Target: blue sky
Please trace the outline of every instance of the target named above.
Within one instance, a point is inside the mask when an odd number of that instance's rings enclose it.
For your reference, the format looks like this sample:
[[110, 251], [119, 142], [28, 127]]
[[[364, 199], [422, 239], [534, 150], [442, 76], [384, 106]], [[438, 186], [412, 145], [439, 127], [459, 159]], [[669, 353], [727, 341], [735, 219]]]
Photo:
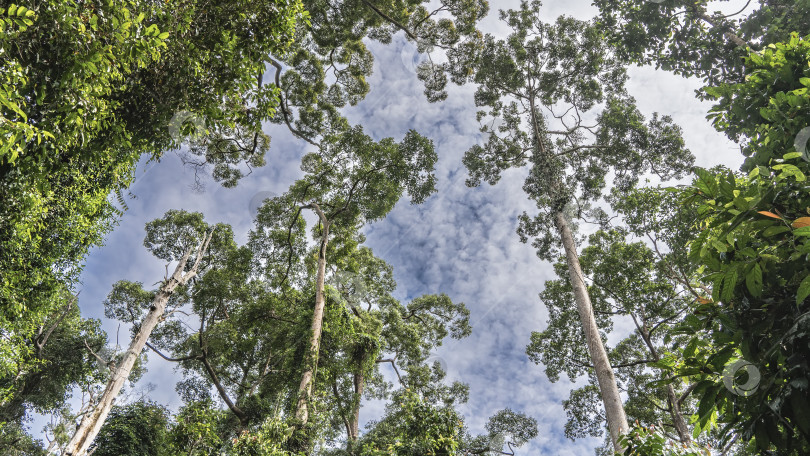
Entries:
[[[452, 87], [446, 102], [427, 104], [414, 71], [415, 49], [399, 35], [389, 47], [371, 43], [376, 68], [370, 82], [373, 90], [362, 104], [345, 111], [352, 123], [362, 123], [372, 136], [401, 138], [411, 128], [434, 140], [440, 159], [437, 168], [438, 192], [420, 206], [413, 206], [403, 199], [386, 219], [366, 227], [367, 245], [394, 267], [398, 298], [405, 300], [427, 293], [444, 293], [470, 307], [473, 334], [464, 340], [447, 342], [436, 354], [447, 367], [449, 380], [459, 380], [470, 384], [470, 402], [461, 408], [472, 430], [481, 432], [488, 416], [507, 406], [538, 419], [540, 436], [517, 453], [525, 455], [590, 455], [602, 439], [567, 440], [563, 433], [565, 416], [561, 403], [574, 385], [564, 379], [552, 385], [539, 366], [530, 362], [524, 352], [531, 332], [545, 328], [546, 311], [537, 296], [552, 273], [550, 265], [538, 260], [531, 246], [520, 243], [515, 233], [517, 214], [534, 209], [521, 190], [525, 171], [509, 170], [497, 186], [465, 187], [466, 172], [461, 163], [462, 153], [482, 138], [475, 116], [474, 86]], [[266, 167], [257, 169], [234, 189], [225, 189], [208, 179], [205, 193], [192, 192], [193, 172], [184, 168], [175, 154], [167, 153], [160, 163], [142, 164], [131, 192], [136, 195], [117, 229], [107, 237], [106, 245], [91, 252], [82, 278], [80, 302], [83, 316], [101, 319], [112, 343], [128, 344], [129, 329], [104, 317], [102, 302], [116, 280], [142, 281], [147, 287], [162, 279], [165, 266], [142, 247], [144, 224], [175, 208], [204, 212], [207, 221], [231, 223], [239, 242], [244, 242], [252, 222], [250, 200], [259, 192], [282, 193], [300, 175], [299, 158], [311, 148], [278, 126], [266, 128], [272, 139]], [[701, 167], [722, 164], [735, 169], [742, 162], [738, 147], [713, 130], [704, 117], [709, 105], [695, 100], [693, 92], [701, 84], [649, 68], [632, 68], [629, 89], [646, 117], [655, 112], [671, 115], [684, 130], [686, 141]], [[152, 383], [151, 399], [174, 408], [180, 404], [173, 387], [179, 377], [170, 363], [150, 355], [149, 371], [136, 387]], [[548, 1], [541, 12], [547, 23], [563, 13], [587, 20], [596, 12], [586, 0]], [[506, 29], [497, 19], [497, 8], [518, 8], [520, 0], [490, 1], [492, 11], [481, 27], [486, 32], [503, 35]], [[380, 403], [368, 403], [360, 416], [370, 420], [381, 412]], [[44, 421], [40, 416], [31, 425], [36, 435]]]

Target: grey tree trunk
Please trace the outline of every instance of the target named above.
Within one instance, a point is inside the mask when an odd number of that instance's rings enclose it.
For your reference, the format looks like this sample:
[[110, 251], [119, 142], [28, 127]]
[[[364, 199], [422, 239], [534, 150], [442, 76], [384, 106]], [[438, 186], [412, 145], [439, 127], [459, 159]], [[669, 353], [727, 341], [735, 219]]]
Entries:
[[[354, 442], [359, 438], [360, 403], [362, 399], [362, 395], [364, 390], [364, 374], [359, 370], [354, 373], [354, 384], [355, 398], [354, 407], [350, 422], [350, 430], [349, 439]], [[362, 365], [357, 368], [362, 370]]]
[[670, 413], [673, 420], [673, 424], [679, 436], [679, 439], [684, 443], [691, 443], [691, 436], [680, 408], [680, 404], [672, 384], [666, 385], [668, 399], [670, 403]]
[[186, 283], [197, 274], [199, 263], [212, 237], [212, 233], [206, 235], [201, 242], [195, 264], [188, 273], [183, 273], [193, 248], [185, 252], [171, 277], [161, 286], [153, 300], [150, 310], [142, 321], [137, 333], [124, 355], [120, 365], [111, 367], [111, 377], [98, 401], [91, 411], [82, 418], [79, 426], [71, 438], [63, 453], [67, 456], [85, 456], [91, 444], [103, 425], [113, 405], [115, 399], [119, 393], [152, 332], [162, 318], [168, 301], [178, 286]]
[[579, 261], [575, 243], [569, 222], [561, 211], [557, 211], [553, 216], [565, 250], [569, 273], [569, 277], [588, 348], [598, 383], [606, 414], [610, 434], [614, 449], [618, 452], [622, 452], [623, 448], [619, 445], [618, 439], [621, 434], [627, 432], [629, 427], [613, 371], [608, 359], [607, 353], [601, 340], [593, 312], [592, 306]]
[[[667, 398], [670, 405], [669, 412], [674, 426], [681, 442], [686, 443], [691, 442], [691, 437], [686, 423], [683, 417], [680, 407], [680, 403], [672, 384], [667, 384], [666, 387]], [[633, 319], [654, 361], [660, 361], [660, 356], [658, 351], [653, 344], [650, 332], [647, 328], [647, 324], [639, 325], [634, 316]]]
[[316, 281], [316, 292], [315, 307], [312, 320], [309, 349], [305, 359], [304, 369], [299, 387], [296, 417], [303, 425], [307, 424], [309, 416], [309, 403], [318, 362], [320, 341], [325, 304], [325, 295], [324, 290], [326, 262], [326, 253], [329, 231], [329, 222], [316, 203], [312, 203], [307, 207], [312, 207], [320, 217], [323, 227], [318, 257]]

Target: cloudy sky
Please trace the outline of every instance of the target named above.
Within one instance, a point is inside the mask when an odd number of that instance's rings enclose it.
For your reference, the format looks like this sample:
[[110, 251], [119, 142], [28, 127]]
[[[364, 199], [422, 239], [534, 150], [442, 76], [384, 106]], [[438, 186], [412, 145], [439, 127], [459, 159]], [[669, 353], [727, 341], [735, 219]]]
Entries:
[[[551, 266], [538, 260], [531, 246], [520, 243], [515, 232], [517, 214], [534, 209], [520, 189], [526, 172], [519, 170], [508, 171], [496, 187], [466, 188], [462, 153], [481, 138], [472, 97], [474, 86], [452, 87], [446, 102], [427, 104], [414, 73], [415, 49], [399, 36], [390, 46], [370, 45], [376, 60], [371, 92], [362, 104], [345, 112], [353, 123], [362, 123], [371, 136], [400, 138], [411, 128], [433, 139], [440, 158], [437, 168], [438, 193], [418, 207], [402, 201], [386, 219], [365, 228], [370, 248], [394, 267], [399, 299], [407, 300], [425, 293], [444, 293], [470, 307], [473, 335], [461, 341], [450, 341], [436, 352], [446, 366], [449, 378], [470, 384], [470, 401], [462, 409], [473, 431], [482, 432], [487, 417], [507, 406], [538, 419], [540, 436], [517, 453], [525, 455], [590, 455], [602, 439], [567, 440], [563, 434], [565, 416], [561, 403], [573, 385], [564, 378], [554, 385], [546, 379], [542, 366], [532, 364], [524, 353], [531, 332], [544, 329], [547, 313], [537, 296], [546, 280], [552, 278]], [[254, 171], [234, 189], [224, 189], [209, 180], [204, 194], [192, 191], [193, 173], [185, 169], [174, 154], [168, 153], [160, 163], [141, 164], [132, 192], [138, 197], [128, 202], [129, 210], [103, 246], [92, 251], [82, 278], [80, 304], [84, 317], [100, 318], [114, 345], [120, 323], [104, 318], [102, 302], [116, 280], [141, 281], [149, 287], [163, 278], [165, 267], [142, 247], [144, 224], [175, 208], [204, 212], [208, 222], [231, 223], [240, 243], [245, 241], [252, 222], [251, 201], [260, 192], [282, 193], [300, 174], [299, 159], [310, 147], [283, 129], [270, 126], [272, 141], [265, 167]], [[704, 118], [709, 105], [696, 100], [692, 93], [701, 84], [649, 68], [632, 68], [629, 89], [645, 116], [657, 112], [670, 115], [684, 129], [686, 141], [700, 166], [726, 165], [735, 169], [741, 161], [738, 147], [713, 130]], [[178, 377], [171, 364], [151, 355], [147, 373], [137, 386], [156, 385], [148, 397], [175, 409], [180, 403], [173, 386]], [[585, 20], [596, 13], [587, 0], [547, 1], [541, 13], [546, 23], [565, 13]], [[507, 30], [497, 19], [497, 8], [518, 8], [519, 0], [491, 1], [492, 12], [482, 25], [483, 31], [503, 36]], [[379, 404], [367, 404], [362, 413], [367, 420], [381, 412]], [[121, 325], [119, 343], [126, 346], [129, 330]], [[31, 424], [35, 434], [45, 422], [41, 416]]]

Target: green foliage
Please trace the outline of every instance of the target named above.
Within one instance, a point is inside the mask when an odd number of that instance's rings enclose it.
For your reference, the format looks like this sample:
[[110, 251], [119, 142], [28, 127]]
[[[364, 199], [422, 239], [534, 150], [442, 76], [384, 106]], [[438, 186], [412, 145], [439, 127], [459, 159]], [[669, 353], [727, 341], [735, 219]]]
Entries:
[[278, 103], [278, 91], [270, 86], [256, 86], [257, 75], [264, 71], [264, 58], [271, 53], [282, 53], [291, 43], [297, 19], [303, 16], [301, 2], [282, 0], [255, 3], [238, 0], [209, 3], [187, 2], [173, 3], [109, 0], [94, 5], [69, 0], [40, 3], [32, 10], [6, 3], [0, 5], [0, 198], [0, 236], [4, 240], [0, 262], [0, 327], [10, 335], [0, 342], [0, 376], [12, 370], [11, 360], [29, 361], [32, 354], [22, 342], [58, 307], [61, 291], [74, 285], [89, 247], [101, 244], [118, 213], [107, 196], [130, 184], [134, 167], [142, 154], [157, 158], [166, 150], [178, 146], [183, 138], [168, 131], [169, 122], [178, 111], [187, 111], [205, 119], [207, 131], [216, 139], [206, 151], [205, 161], [215, 164], [215, 176], [226, 176], [225, 183], [232, 186], [239, 174], [234, 163], [263, 164], [263, 151], [246, 145], [236, 152], [220, 144], [237, 141], [231, 130], [259, 139], [262, 121], [271, 118]]
[[[307, 154], [302, 161], [302, 170], [308, 173], [306, 177], [292, 186], [290, 192], [299, 203], [318, 202], [332, 221], [337, 214], [349, 221], [353, 217], [360, 217], [367, 221], [379, 220], [389, 212], [404, 193], [408, 193], [413, 203], [422, 203], [435, 189], [435, 177], [432, 172], [437, 158], [432, 142], [411, 129], [398, 144], [390, 137], [377, 142], [364, 133], [361, 126], [351, 128], [340, 123], [332, 134], [325, 139], [317, 153]], [[352, 223], [342, 222], [348, 228]]]
[[304, 453], [291, 452], [284, 449], [286, 444], [291, 438], [295, 432], [295, 428], [284, 421], [274, 417], [265, 420], [259, 428], [254, 432], [244, 431], [238, 438], [234, 439], [231, 451], [228, 452], [229, 455], [238, 456], [304, 456]]
[[[367, 80], [373, 72], [373, 57], [366, 44], [370, 40], [389, 45], [395, 34], [404, 30], [407, 39], [422, 53], [435, 54], [438, 50], [446, 55], [446, 59], [437, 58], [427, 59], [416, 68], [417, 77], [425, 83], [425, 94], [430, 101], [442, 100], [447, 97], [445, 89], [450, 79], [458, 85], [469, 80], [476, 52], [480, 47], [481, 34], [476, 26], [488, 14], [488, 2], [484, 0], [442, 0], [433, 4], [428, 0], [399, 0], [382, 2], [369, 0], [343, 0], [339, 1], [303, 0], [304, 6], [311, 18], [311, 26], [305, 31], [301, 30], [298, 38], [287, 55], [277, 55], [276, 78], [282, 90], [283, 105], [273, 122], [287, 123], [296, 135], [317, 142], [330, 118], [341, 108], [359, 103], [370, 90]], [[287, 66], [282, 73], [281, 62]]]
[[[743, 153], [747, 158], [742, 170], [749, 172], [760, 166], [772, 167], [786, 178], [793, 175], [796, 170], [791, 163], [777, 164], [774, 160], [783, 158], [785, 154], [806, 150], [807, 144], [796, 144], [799, 132], [810, 124], [807, 111], [810, 106], [810, 68], [807, 63], [810, 59], [810, 38], [801, 38], [796, 34], [791, 34], [784, 43], [769, 44], [761, 53], [752, 53], [745, 61], [748, 73], [744, 83], [710, 86], [703, 89], [709, 98], [718, 102], [711, 110], [709, 117], [717, 129], [723, 131], [733, 139], [744, 142]], [[810, 160], [810, 154], [803, 155], [804, 162]], [[801, 179], [801, 173], [795, 173], [796, 178]]]
[[[624, 89], [626, 74], [622, 64], [605, 42], [597, 25], [562, 16], [550, 25], [540, 21], [540, 2], [522, 1], [520, 10], [501, 11], [501, 19], [509, 25], [511, 33], [504, 41], [487, 34], [476, 68], [475, 82], [479, 84], [475, 97], [476, 105], [485, 108], [477, 114], [479, 122], [486, 117], [503, 119], [503, 124], [495, 130], [484, 124], [481, 131], [489, 135], [485, 144], [474, 146], [465, 153], [464, 162], [470, 173], [467, 185], [478, 185], [483, 181], [494, 185], [506, 169], [529, 166], [530, 171], [523, 188], [542, 212], [537, 216], [521, 215], [518, 233], [524, 242], [533, 237], [540, 258], [555, 259], [559, 241], [551, 214], [566, 210], [580, 215], [588, 209], [588, 204], [599, 199], [610, 174], [614, 174], [614, 184], [624, 190], [631, 188], [645, 172], [652, 172], [664, 179], [679, 175], [689, 168], [693, 158], [684, 145], [680, 130], [668, 116], [645, 119]], [[595, 126], [583, 121], [587, 115], [595, 119]]]
[[11, 392], [0, 400], [0, 423], [10, 426], [22, 423], [27, 411], [46, 413], [63, 407], [73, 388], [87, 386], [106, 379], [105, 366], [99, 366], [94, 358], [85, 347], [89, 346], [99, 351], [106, 344], [107, 336], [101, 329], [99, 320], [82, 319], [74, 298], [65, 298], [62, 307], [47, 317], [43, 324], [31, 338], [24, 341], [25, 346], [32, 354], [31, 362], [18, 364], [16, 369], [5, 375], [0, 375], [0, 389]]
[[0, 448], [3, 448], [3, 454], [9, 456], [46, 456], [47, 454], [40, 441], [35, 440], [29, 435], [25, 431], [22, 425], [14, 423], [0, 423]]
[[[807, 390], [810, 379], [810, 331], [808, 324], [807, 278], [810, 274], [807, 259], [810, 249], [806, 224], [810, 202], [810, 193], [806, 179], [810, 167], [797, 148], [803, 147], [796, 138], [803, 127], [808, 125], [806, 82], [810, 53], [807, 41], [794, 36], [789, 42], [770, 46], [763, 53], [749, 57], [751, 73], [745, 83], [706, 89], [707, 93], [718, 97], [719, 103], [713, 110], [715, 125], [732, 136], [746, 138], [748, 175], [699, 170], [692, 187], [692, 201], [699, 205], [702, 231], [689, 248], [691, 260], [702, 265], [702, 280], [711, 286], [711, 299], [705, 299], [683, 323], [682, 332], [693, 335], [691, 355], [678, 367], [679, 374], [691, 376], [697, 383], [694, 393], [700, 400], [697, 425], [704, 430], [714, 423], [722, 423], [725, 437], [740, 433], [744, 442], [754, 441], [759, 452], [775, 448], [786, 454], [803, 454], [810, 450]], [[724, 371], [738, 357], [751, 364], [759, 378], [753, 378], [754, 388], [742, 393], [727, 385], [745, 384], [752, 374]]]
[[168, 411], [155, 403], [140, 401], [123, 406], [115, 406], [112, 410], [91, 447], [93, 454], [101, 456], [141, 456], [145, 455], [162, 456], [168, 456], [173, 454], [169, 445], [168, 429]]
[[[361, 449], [360, 454], [367, 456], [430, 456], [455, 455], [460, 444], [463, 422], [452, 408], [438, 407], [424, 400], [415, 392], [408, 389], [398, 396], [381, 421], [382, 425], [378, 424], [376, 428], [363, 437], [360, 443]], [[384, 433], [379, 431], [385, 429]]]
[[711, 450], [694, 443], [686, 444], [670, 440], [661, 429], [652, 425], [648, 427], [637, 425], [629, 432], [621, 436], [621, 440], [626, 447], [626, 451], [623, 454], [627, 456], [711, 456]]
[[224, 413], [216, 409], [211, 400], [189, 401], [185, 403], [174, 417], [174, 422], [169, 432], [169, 437], [173, 446], [177, 451], [190, 456], [210, 454], [214, 452], [223, 445], [223, 439], [220, 434], [222, 420]]
[[765, 0], [746, 5], [734, 15], [708, 11], [711, 1], [666, 0], [658, 2], [643, 0], [596, 0], [595, 4], [600, 10], [599, 21], [621, 58], [635, 63], [646, 64], [655, 63], [656, 67], [688, 77], [697, 76], [713, 86], [725, 82], [742, 82], [746, 73], [744, 61], [748, 47], [760, 50], [770, 44], [787, 40], [792, 31], [803, 35], [810, 32], [810, 22], [804, 12], [810, 5], [806, 0]]

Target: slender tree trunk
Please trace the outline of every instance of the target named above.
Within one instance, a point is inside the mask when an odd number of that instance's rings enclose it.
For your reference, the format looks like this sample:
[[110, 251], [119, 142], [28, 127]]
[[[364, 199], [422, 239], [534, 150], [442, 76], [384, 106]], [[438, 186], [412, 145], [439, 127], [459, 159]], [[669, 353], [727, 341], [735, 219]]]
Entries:
[[238, 418], [240, 425], [243, 429], [247, 427], [248, 421], [248, 417], [241, 408], [236, 405], [230, 398], [221, 383], [215, 371], [208, 360], [207, 355], [207, 349], [203, 349], [204, 353], [201, 360], [206, 370], [220, 397], [226, 404], [233, 414]]
[[153, 330], [161, 320], [168, 301], [178, 286], [186, 283], [196, 275], [200, 260], [207, 248], [212, 235], [206, 235], [201, 243], [195, 264], [188, 273], [182, 274], [192, 251], [191, 247], [183, 256], [171, 277], [161, 286], [153, 300], [150, 310], [142, 321], [138, 331], [124, 355], [120, 365], [111, 367], [111, 377], [97, 403], [88, 414], [83, 417], [79, 426], [70, 440], [64, 452], [65, 456], [84, 456], [103, 425], [113, 405], [115, 399], [119, 393]]
[[[667, 384], [666, 387], [667, 398], [670, 405], [669, 410], [672, 420], [673, 425], [678, 433], [680, 441], [684, 443], [690, 443], [691, 437], [687, 425], [683, 417], [680, 407], [680, 403], [673, 387], [671, 384]], [[647, 346], [654, 361], [659, 361], [660, 357], [658, 352], [652, 342], [650, 334], [645, 323], [643, 327], [636, 324], [641, 334], [642, 338]]]
[[[353, 405], [353, 411], [350, 423], [350, 430], [349, 439], [354, 443], [359, 437], [360, 404], [364, 388], [364, 376], [361, 370], [359, 370], [354, 373], [354, 387], [355, 395], [354, 397], [355, 401]], [[357, 369], [363, 369], [360, 365]]]
[[304, 370], [299, 387], [296, 417], [303, 425], [307, 424], [309, 417], [309, 403], [318, 362], [320, 341], [325, 304], [325, 296], [324, 289], [326, 262], [326, 253], [329, 231], [329, 223], [325, 216], [317, 205], [315, 203], [311, 204], [321, 219], [323, 227], [318, 257], [316, 281], [316, 290], [315, 307], [312, 319], [311, 331], [309, 348], [304, 361]]
[[592, 363], [594, 368], [605, 409], [610, 434], [614, 449], [619, 453], [623, 450], [617, 440], [621, 434], [627, 432], [629, 428], [614, 374], [608, 359], [607, 353], [601, 340], [595, 319], [590, 299], [584, 279], [569, 222], [561, 211], [557, 211], [554, 215], [554, 220], [565, 250], [570, 280]]
[[687, 443], [691, 442], [691, 437], [686, 423], [683, 417], [678, 400], [678, 398], [672, 385], [666, 385], [668, 401], [670, 402], [670, 413], [673, 420], [673, 424], [679, 436], [679, 438], [683, 443]]

